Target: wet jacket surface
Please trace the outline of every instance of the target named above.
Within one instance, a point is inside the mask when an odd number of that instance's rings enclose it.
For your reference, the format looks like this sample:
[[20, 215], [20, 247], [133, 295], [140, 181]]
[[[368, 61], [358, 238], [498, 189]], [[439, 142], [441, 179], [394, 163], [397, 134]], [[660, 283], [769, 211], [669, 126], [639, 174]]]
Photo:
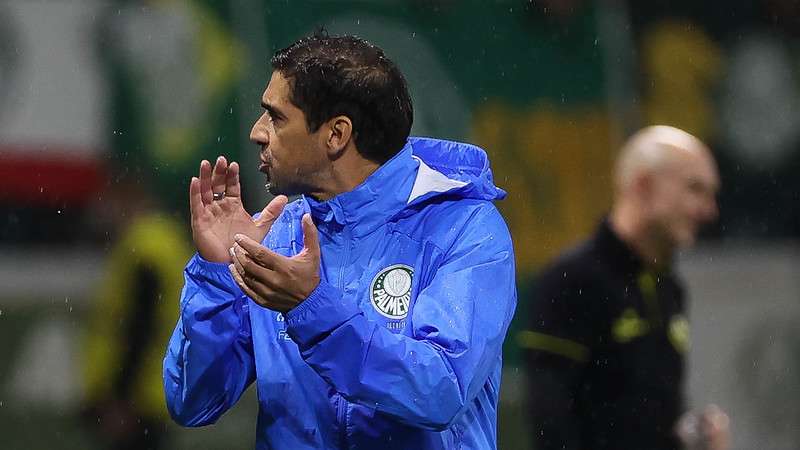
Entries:
[[302, 249], [301, 216], [309, 211], [319, 231], [322, 258], [320, 284], [305, 301], [284, 315], [258, 306], [237, 288], [225, 264], [211, 263], [195, 255], [185, 268], [185, 284], [180, 302], [181, 314], [168, 347], [164, 363], [164, 387], [171, 417], [183, 425], [198, 426], [215, 422], [254, 381], [260, 398], [256, 442], [257, 449], [496, 449], [496, 422], [502, 360], [502, 344], [516, 304], [514, 257], [509, 232], [493, 202], [506, 194], [494, 186], [486, 152], [472, 145], [413, 137], [404, 148], [355, 189], [322, 203], [306, 196], [288, 205], [264, 240], [264, 245], [283, 255], [294, 255]]

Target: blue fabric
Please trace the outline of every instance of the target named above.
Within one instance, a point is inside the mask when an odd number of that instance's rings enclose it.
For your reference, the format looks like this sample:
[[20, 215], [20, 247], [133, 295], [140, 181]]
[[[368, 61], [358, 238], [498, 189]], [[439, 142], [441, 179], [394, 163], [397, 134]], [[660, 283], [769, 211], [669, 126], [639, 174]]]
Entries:
[[[486, 152], [472, 145], [413, 137], [405, 148], [355, 189], [322, 203], [306, 197], [289, 204], [264, 241], [265, 245], [288, 257], [302, 250], [301, 216], [309, 211], [318, 227], [322, 252], [321, 283], [307, 299], [284, 316], [256, 305], [240, 291], [222, 264], [209, 263], [196, 255], [186, 267], [180, 319], [169, 343], [164, 363], [164, 384], [169, 412], [180, 425], [197, 426], [213, 423], [235, 403], [252, 381], [256, 382], [260, 407], [256, 440], [257, 449], [496, 449], [496, 423], [502, 361], [502, 344], [516, 305], [514, 256], [509, 231], [492, 202], [506, 195], [493, 184]], [[427, 186], [420, 160], [440, 175], [438, 187], [408, 200], [413, 189]], [[443, 190], [441, 179], [458, 181]], [[410, 289], [405, 281], [412, 272]]]

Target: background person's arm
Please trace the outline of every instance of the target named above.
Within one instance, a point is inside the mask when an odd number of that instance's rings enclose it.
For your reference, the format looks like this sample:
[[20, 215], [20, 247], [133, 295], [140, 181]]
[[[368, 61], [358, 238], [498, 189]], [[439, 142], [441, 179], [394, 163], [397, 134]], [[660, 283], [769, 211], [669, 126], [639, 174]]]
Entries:
[[529, 330], [523, 331], [518, 337], [519, 342], [526, 351], [528, 370], [529, 407], [532, 435], [537, 450], [577, 450], [587, 448], [581, 439], [583, 433], [578, 401], [583, 382], [585, 367], [591, 355], [591, 347], [598, 317], [593, 318], [588, 306], [590, 296], [594, 290], [585, 285], [582, 274], [559, 267], [544, 270], [538, 282], [530, 306]]

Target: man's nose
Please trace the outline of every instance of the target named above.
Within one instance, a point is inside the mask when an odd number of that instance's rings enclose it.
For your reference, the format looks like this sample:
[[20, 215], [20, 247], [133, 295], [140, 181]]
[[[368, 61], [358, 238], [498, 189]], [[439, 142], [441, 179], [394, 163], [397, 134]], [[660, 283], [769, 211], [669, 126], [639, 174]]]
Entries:
[[252, 143], [268, 146], [269, 142], [269, 134], [267, 128], [265, 124], [265, 114], [263, 114], [254, 124], [251, 130], [249, 138]]
[[708, 199], [706, 203], [705, 210], [705, 218], [708, 222], [712, 222], [718, 218], [719, 212], [718, 205], [716, 200], [713, 196], [712, 198]]

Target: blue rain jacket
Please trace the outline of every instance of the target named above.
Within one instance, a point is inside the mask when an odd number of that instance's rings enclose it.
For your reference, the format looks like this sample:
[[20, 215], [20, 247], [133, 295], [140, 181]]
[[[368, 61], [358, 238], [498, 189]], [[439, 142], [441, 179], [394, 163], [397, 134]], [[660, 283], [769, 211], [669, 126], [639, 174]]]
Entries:
[[355, 189], [322, 203], [305, 196], [287, 206], [262, 243], [282, 255], [296, 255], [303, 247], [301, 216], [309, 211], [318, 228], [321, 247], [321, 282], [308, 298], [284, 316], [255, 304], [236, 286], [225, 264], [207, 262], [197, 255], [187, 264], [178, 320], [164, 360], [164, 385], [168, 410], [175, 421], [188, 427], [214, 423], [255, 380], [259, 401], [256, 449], [496, 449], [496, 424], [502, 360], [502, 344], [516, 305], [514, 256], [508, 227], [491, 201], [504, 198], [506, 193], [495, 186], [485, 151], [472, 145], [413, 137], [403, 149]]

